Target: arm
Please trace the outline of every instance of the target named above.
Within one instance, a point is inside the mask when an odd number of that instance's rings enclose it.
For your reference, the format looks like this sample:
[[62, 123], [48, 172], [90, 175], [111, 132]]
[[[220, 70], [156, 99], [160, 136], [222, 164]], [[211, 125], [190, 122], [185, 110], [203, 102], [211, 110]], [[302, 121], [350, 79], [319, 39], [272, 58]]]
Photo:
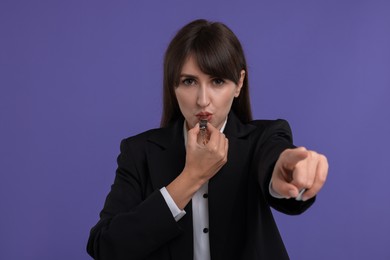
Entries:
[[134, 161], [134, 157], [131, 152], [126, 141], [122, 141], [121, 146], [121, 153], [118, 158], [118, 167], [114, 183], [107, 198], [103, 209], [100, 215], [100, 220], [97, 224], [91, 231], [87, 247], [88, 252], [94, 259], [120, 259], [124, 258], [139, 259], [143, 258], [181, 233], [180, 225], [174, 219], [159, 190], [153, 191], [149, 186], [147, 174], [138, 169]]
[[201, 140], [199, 140], [199, 123], [196, 126], [188, 131], [186, 149], [186, 164], [181, 174], [166, 187], [168, 191], [179, 208], [182, 209], [186, 206], [198, 189], [218, 172], [227, 161], [228, 147], [228, 141], [224, 134], [210, 124], [207, 124], [207, 129], [210, 136], [206, 144], [203, 144]]
[[[96, 259], [114, 259], [114, 255], [134, 259], [142, 259], [177, 236], [181, 233], [180, 222], [176, 223], [168, 206], [159, 190], [153, 191], [146, 169], [141, 169], [145, 163], [146, 159], [142, 157], [142, 151], [132, 151], [125, 140], [121, 145], [121, 153], [118, 159], [118, 168], [115, 180], [110, 193], [107, 198], [99, 223], [92, 229], [87, 248], [88, 253]], [[212, 177], [226, 163], [228, 146], [226, 137], [209, 124], [207, 128], [210, 133], [210, 139], [207, 145], [200, 145], [197, 140], [199, 132], [199, 126], [195, 127], [188, 132], [188, 140], [185, 166], [181, 174], [170, 183], [166, 188], [174, 202], [180, 209], [184, 208], [201, 185]], [[134, 147], [140, 147], [144, 144], [139, 144]]]
[[[311, 176], [317, 171], [309, 170], [302, 174], [303, 170], [297, 171], [295, 165], [300, 161], [305, 160], [305, 154], [300, 153], [301, 148], [296, 149], [292, 142], [291, 130], [287, 122], [283, 120], [277, 120], [266, 128], [263, 135], [264, 140], [261, 145], [259, 151], [259, 181], [264, 195], [270, 205], [279, 211], [288, 214], [299, 214], [303, 212], [315, 202], [315, 196], [319, 190], [319, 184], [314, 185], [317, 188], [309, 190], [314, 186], [306, 184], [309, 178], [305, 177], [309, 171]], [[279, 199], [272, 197], [269, 193], [269, 186], [272, 177], [272, 188], [278, 193], [287, 198], [285, 199]], [[309, 188], [304, 195], [305, 201], [298, 201], [294, 199], [302, 188]], [[287, 163], [287, 158], [295, 157], [295, 162]], [[305, 169], [314, 168], [311, 162], [311, 166]], [[327, 171], [326, 167], [321, 172]], [[295, 156], [290, 155], [295, 153]], [[313, 181], [315, 179], [311, 177]], [[286, 167], [288, 165], [288, 170]], [[286, 178], [281, 178], [283, 176]]]

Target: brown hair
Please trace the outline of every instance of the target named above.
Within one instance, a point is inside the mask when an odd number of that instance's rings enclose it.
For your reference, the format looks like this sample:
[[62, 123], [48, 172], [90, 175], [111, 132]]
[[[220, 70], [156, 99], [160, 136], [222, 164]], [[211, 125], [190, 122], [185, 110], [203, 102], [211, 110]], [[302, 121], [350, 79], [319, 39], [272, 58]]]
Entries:
[[246, 62], [243, 50], [239, 41], [232, 31], [225, 25], [219, 22], [210, 22], [206, 20], [200, 19], [191, 22], [178, 31], [176, 35], [170, 43], [165, 54], [164, 63], [163, 96], [163, 109], [161, 123], [161, 127], [165, 127], [182, 116], [175, 94], [175, 89], [179, 84], [180, 74], [187, 57], [193, 54], [201, 71], [206, 74], [230, 80], [238, 84], [241, 70], [245, 70], [245, 78], [240, 93], [239, 97], [235, 98], [231, 108], [237, 116], [242, 122], [246, 123], [252, 120], [248, 84], [248, 74]]

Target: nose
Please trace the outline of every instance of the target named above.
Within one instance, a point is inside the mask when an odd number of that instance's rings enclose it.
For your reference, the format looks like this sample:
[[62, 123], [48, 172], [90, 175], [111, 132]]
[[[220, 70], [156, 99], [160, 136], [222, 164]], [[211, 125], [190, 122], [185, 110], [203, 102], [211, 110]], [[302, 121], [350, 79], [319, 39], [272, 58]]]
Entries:
[[203, 107], [207, 107], [210, 103], [210, 96], [209, 91], [207, 85], [203, 84], [198, 88], [198, 92], [197, 101], [198, 106]]

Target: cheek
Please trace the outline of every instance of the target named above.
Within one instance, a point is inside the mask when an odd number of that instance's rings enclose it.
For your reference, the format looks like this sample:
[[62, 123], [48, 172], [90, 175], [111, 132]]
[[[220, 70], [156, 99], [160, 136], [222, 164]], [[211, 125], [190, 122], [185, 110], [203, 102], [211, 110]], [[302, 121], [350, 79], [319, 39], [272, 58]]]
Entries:
[[181, 92], [177, 90], [175, 90], [175, 94], [177, 102], [180, 104], [181, 104], [183, 100], [183, 96]]
[[[188, 93], [181, 91], [175, 91], [176, 95], [176, 98], [178, 103], [181, 110], [188, 108], [190, 105], [191, 107], [191, 95], [188, 95]], [[182, 112], [184, 112], [183, 110]]]
[[222, 93], [219, 97], [219, 104], [222, 109], [223, 106], [226, 110], [230, 110], [230, 108], [234, 99], [235, 95], [235, 92], [231, 91], [226, 91], [228, 92]]

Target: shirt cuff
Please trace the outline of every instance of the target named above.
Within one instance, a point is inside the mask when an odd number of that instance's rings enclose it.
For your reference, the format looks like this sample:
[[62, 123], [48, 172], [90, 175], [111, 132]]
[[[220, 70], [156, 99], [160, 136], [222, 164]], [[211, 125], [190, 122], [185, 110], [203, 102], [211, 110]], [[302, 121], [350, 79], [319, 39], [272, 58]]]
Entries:
[[272, 185], [272, 181], [270, 181], [269, 188], [269, 192], [272, 197], [279, 199], [284, 199], [285, 197], [281, 195], [280, 194], [273, 190]]
[[176, 222], [177, 222], [187, 213], [183, 210], [180, 210], [165, 187], [164, 187], [160, 189], [160, 191], [166, 202]]

